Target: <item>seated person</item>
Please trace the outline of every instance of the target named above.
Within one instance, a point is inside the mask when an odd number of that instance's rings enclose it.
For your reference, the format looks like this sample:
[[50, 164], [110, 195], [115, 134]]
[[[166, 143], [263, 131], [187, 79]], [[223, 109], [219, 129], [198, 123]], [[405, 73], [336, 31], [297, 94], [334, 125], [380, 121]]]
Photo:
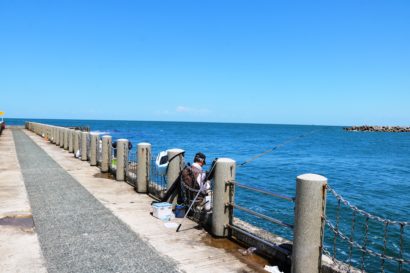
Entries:
[[199, 152], [195, 155], [194, 160], [194, 162], [191, 167], [193, 174], [194, 172], [195, 182], [197, 183], [197, 187], [193, 187], [195, 188], [202, 189], [202, 193], [205, 194], [211, 189], [210, 181], [206, 179], [206, 174], [207, 173], [203, 172], [202, 166], [206, 165], [206, 157], [203, 153]]

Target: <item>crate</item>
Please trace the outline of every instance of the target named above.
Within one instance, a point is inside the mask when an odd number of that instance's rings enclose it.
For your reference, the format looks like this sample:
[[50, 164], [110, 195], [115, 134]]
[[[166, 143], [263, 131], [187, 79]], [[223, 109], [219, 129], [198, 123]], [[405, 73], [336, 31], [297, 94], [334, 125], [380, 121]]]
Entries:
[[153, 216], [159, 219], [164, 220], [169, 220], [173, 218], [172, 207], [171, 203], [163, 202], [161, 203], [155, 203], [152, 205], [153, 211]]

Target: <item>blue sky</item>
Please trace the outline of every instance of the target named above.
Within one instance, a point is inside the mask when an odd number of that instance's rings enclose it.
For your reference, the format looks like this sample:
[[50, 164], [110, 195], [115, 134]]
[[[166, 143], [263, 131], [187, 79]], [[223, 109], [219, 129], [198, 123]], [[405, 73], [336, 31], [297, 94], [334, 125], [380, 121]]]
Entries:
[[372, 124], [410, 125], [410, 1], [345, 0], [335, 1], [223, 1], [169, 1], [33, 1], [1, 0], [0, 6], [0, 108], [10, 117], [43, 118], [203, 121], [295, 124], [322, 124], [337, 125]]

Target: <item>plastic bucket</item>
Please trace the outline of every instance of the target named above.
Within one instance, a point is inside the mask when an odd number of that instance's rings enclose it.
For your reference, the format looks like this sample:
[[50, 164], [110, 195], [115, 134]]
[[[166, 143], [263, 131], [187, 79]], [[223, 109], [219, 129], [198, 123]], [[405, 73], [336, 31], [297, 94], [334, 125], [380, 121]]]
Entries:
[[183, 218], [185, 215], [185, 206], [183, 205], [178, 205], [178, 203], [175, 207], [175, 217], [178, 218]]

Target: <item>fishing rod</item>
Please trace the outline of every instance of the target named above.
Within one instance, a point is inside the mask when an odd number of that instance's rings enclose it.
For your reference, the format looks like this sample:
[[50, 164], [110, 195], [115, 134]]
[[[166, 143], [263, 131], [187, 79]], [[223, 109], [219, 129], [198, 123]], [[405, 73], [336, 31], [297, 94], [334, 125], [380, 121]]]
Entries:
[[305, 134], [302, 134], [295, 137], [289, 139], [284, 142], [273, 147], [264, 151], [263, 152], [252, 157], [247, 160], [236, 166], [241, 167], [248, 163], [253, 161], [261, 157], [278, 149], [286, 145], [302, 138], [306, 137], [319, 131], [323, 129], [315, 129], [317, 130], [313, 130]]

